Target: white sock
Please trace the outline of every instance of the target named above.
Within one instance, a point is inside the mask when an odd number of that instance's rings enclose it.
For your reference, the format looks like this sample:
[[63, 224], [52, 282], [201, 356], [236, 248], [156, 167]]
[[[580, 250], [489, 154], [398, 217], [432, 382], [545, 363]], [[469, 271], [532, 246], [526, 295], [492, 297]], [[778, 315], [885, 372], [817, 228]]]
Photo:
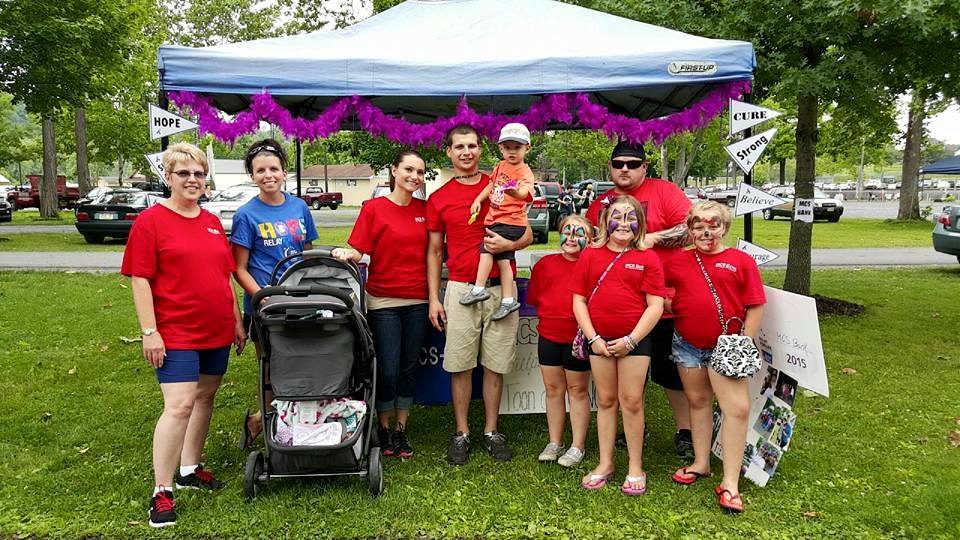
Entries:
[[198, 466], [199, 465], [195, 465], [181, 466], [179, 468], [179, 473], [181, 477], [184, 477], [194, 473]]
[[502, 304], [507, 305], [511, 304], [514, 302], [514, 298], [512, 297], [504, 297], [502, 300]]
[[482, 287], [474, 286], [471, 291], [471, 294], [476, 295], [483, 291], [484, 289], [484, 287]]
[[173, 493], [172, 492], [169, 487], [163, 486], [159, 486], [159, 485], [154, 488], [152, 496], [156, 496], [161, 490], [165, 491], [169, 493]]

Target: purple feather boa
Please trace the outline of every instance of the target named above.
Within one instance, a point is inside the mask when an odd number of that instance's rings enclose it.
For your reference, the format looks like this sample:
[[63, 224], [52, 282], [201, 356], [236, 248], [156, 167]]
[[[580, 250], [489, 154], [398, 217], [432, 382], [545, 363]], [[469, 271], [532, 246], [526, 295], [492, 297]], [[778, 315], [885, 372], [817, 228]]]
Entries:
[[660, 118], [640, 120], [611, 112], [604, 106], [591, 102], [586, 93], [546, 94], [525, 112], [514, 117], [492, 113], [480, 114], [470, 108], [465, 97], [461, 98], [455, 115], [425, 124], [416, 124], [386, 114], [368, 100], [359, 96], [338, 98], [313, 120], [293, 117], [287, 109], [280, 105], [266, 92], [253, 96], [250, 107], [230, 120], [224, 119], [208, 97], [189, 92], [170, 92], [170, 101], [184, 113], [188, 110], [197, 117], [201, 133], [212, 133], [218, 140], [232, 144], [240, 137], [257, 131], [261, 120], [276, 125], [285, 135], [311, 141], [328, 137], [340, 130], [341, 126], [353, 113], [363, 131], [408, 146], [439, 146], [446, 132], [455, 125], [463, 123], [473, 126], [484, 137], [495, 139], [503, 125], [512, 122], [524, 123], [531, 131], [544, 131], [552, 122], [603, 132], [609, 139], [618, 138], [637, 143], [650, 141], [658, 145], [675, 134], [693, 131], [704, 127], [724, 110], [730, 98], [738, 99], [751, 90], [751, 81], [735, 81], [721, 85], [701, 100], [682, 111]]

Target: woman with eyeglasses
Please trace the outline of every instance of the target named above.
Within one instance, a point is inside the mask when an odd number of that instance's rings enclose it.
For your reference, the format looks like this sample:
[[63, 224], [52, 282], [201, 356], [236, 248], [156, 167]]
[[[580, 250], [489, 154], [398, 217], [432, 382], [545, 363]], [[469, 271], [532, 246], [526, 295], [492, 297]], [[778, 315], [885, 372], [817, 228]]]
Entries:
[[170, 196], [141, 213], [132, 227], [123, 257], [121, 273], [130, 277], [137, 317], [141, 328], [143, 357], [155, 370], [165, 404], [154, 431], [153, 445], [154, 489], [149, 511], [149, 524], [153, 527], [172, 526], [176, 521], [172, 486], [182, 489], [217, 489], [223, 485], [199, 463], [213, 412], [214, 398], [226, 371], [231, 344], [240, 355], [247, 337], [231, 283], [231, 275], [236, 267], [220, 219], [199, 207], [198, 200], [203, 193], [208, 169], [206, 154], [194, 145], [179, 143], [167, 148], [162, 158]]
[[[233, 218], [231, 242], [236, 265], [236, 279], [244, 290], [244, 326], [255, 346], [258, 359], [262, 351], [258, 338], [251, 330], [255, 306], [250, 305], [253, 295], [267, 284], [276, 264], [287, 255], [311, 249], [318, 235], [310, 210], [304, 201], [285, 192], [287, 157], [281, 144], [269, 137], [250, 145], [244, 160], [245, 169], [259, 190], [259, 194], [239, 208]], [[246, 449], [262, 431], [262, 410], [251, 416], [248, 410], [242, 425], [241, 449]], [[272, 401], [272, 392], [267, 391], [266, 402]]]

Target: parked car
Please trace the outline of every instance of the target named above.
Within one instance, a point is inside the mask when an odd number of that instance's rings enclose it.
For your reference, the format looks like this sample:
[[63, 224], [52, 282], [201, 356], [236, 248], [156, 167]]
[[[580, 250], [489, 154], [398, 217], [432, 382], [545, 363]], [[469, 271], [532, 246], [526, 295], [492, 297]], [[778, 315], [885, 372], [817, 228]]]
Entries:
[[954, 205], [943, 206], [943, 208], [935, 223], [935, 227], [932, 233], [933, 246], [935, 251], [956, 256], [960, 263], [960, 206]]
[[558, 224], [560, 219], [560, 212], [558, 200], [559, 196], [564, 190], [561, 184], [554, 182], [537, 182], [541, 187], [547, 202], [550, 228], [556, 230]]
[[117, 189], [93, 202], [79, 206], [76, 211], [76, 222], [75, 226], [79, 233], [83, 235], [87, 243], [95, 244], [102, 243], [106, 237], [127, 239], [133, 223], [140, 213], [156, 203], [162, 196], [161, 194], [129, 188], [127, 189]]
[[876, 190], [883, 189], [883, 183], [878, 179], [869, 179], [864, 181], [863, 185], [864, 189], [871, 190]]
[[5, 199], [0, 199], [0, 222], [8, 222], [12, 221], [12, 217], [13, 209], [12, 205]]
[[[26, 177], [29, 181], [29, 186], [24, 186], [8, 195], [7, 201], [13, 204], [15, 209], [31, 207], [40, 208], [40, 191], [41, 175], [27, 175]], [[58, 203], [59, 208], [73, 208], [80, 197], [79, 192], [79, 185], [72, 183], [68, 183], [66, 177], [62, 175], [58, 175], [55, 180]]]
[[683, 189], [684, 193], [691, 202], [695, 203], [701, 200], [705, 200], [707, 197], [703, 190], [697, 187], [687, 187]]
[[[835, 222], [839, 221], [844, 209], [842, 200], [831, 198], [819, 189], [814, 189], [814, 219]], [[772, 220], [777, 216], [784, 216], [792, 219], [794, 215], [794, 206], [795, 192], [793, 186], [781, 186], [768, 190], [770, 194], [787, 200], [786, 203], [762, 210], [764, 220]]]
[[250, 184], [244, 184], [230, 187], [221, 191], [209, 201], [201, 204], [204, 209], [212, 213], [219, 218], [226, 234], [230, 235], [232, 231], [232, 224], [233, 218], [237, 210], [241, 206], [259, 194], [259, 188]]
[[528, 204], [527, 209], [528, 222], [532, 230], [535, 243], [547, 243], [549, 238], [550, 222], [548, 202], [543, 186], [539, 183], [534, 185], [534, 195], [531, 203]]
[[335, 192], [327, 193], [321, 187], [315, 186], [311, 186], [303, 189], [301, 197], [312, 209], [317, 210], [325, 206], [335, 211], [343, 201], [342, 193]]
[[736, 200], [739, 190], [739, 185], [735, 185], [730, 188], [724, 189], [718, 189], [708, 192], [704, 191], [705, 198], [709, 200], [724, 203], [731, 207], [736, 206]]
[[97, 187], [90, 190], [87, 194], [80, 198], [77, 202], [78, 208], [80, 205], [87, 204], [93, 202], [97, 200], [101, 197], [106, 195], [112, 192], [114, 188], [106, 187]]

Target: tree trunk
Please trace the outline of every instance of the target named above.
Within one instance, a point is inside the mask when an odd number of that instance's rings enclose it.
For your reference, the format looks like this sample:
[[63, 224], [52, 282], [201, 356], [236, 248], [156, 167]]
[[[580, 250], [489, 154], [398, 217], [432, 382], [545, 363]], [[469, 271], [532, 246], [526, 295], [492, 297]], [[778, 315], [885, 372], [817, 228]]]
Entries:
[[920, 151], [925, 115], [924, 107], [926, 100], [919, 92], [914, 91], [913, 97], [910, 103], [902, 167], [900, 201], [897, 219], [902, 220], [920, 219], [919, 202], [918, 175], [920, 156]]
[[702, 145], [704, 134], [706, 127], [697, 132], [689, 158], [687, 158], [685, 151], [685, 146], [681, 148], [680, 158], [678, 158], [676, 178], [678, 185], [685, 186], [692, 165]]
[[686, 178], [683, 173], [686, 168], [686, 144], [681, 144], [678, 153], [675, 163], [675, 176], [674, 180], [677, 185], [681, 187], [686, 187]]
[[76, 108], [75, 113], [75, 132], [76, 148], [77, 170], [77, 180], [79, 187], [80, 195], [85, 195], [91, 190], [90, 175], [88, 161], [88, 150], [86, 126], [85, 112], [85, 108], [81, 106]]
[[118, 160], [118, 185], [123, 188], [123, 173], [125, 161], [121, 155]]
[[786, 158], [781, 158], [779, 161], [779, 185], [785, 185], [786, 173]]
[[660, 155], [661, 173], [660, 178], [665, 180], [669, 180], [668, 159], [668, 150], [665, 141], [660, 148]]
[[46, 218], [54, 218], [58, 217], [59, 210], [56, 178], [57, 172], [55, 129], [52, 114], [43, 117], [42, 126], [42, 141], [43, 151], [42, 168], [43, 172], [40, 187], [40, 216]]
[[[799, 96], [796, 135], [796, 159], [795, 198], [800, 199], [813, 199], [815, 172], [815, 161], [817, 137], [818, 107], [818, 97], [810, 95]], [[791, 225], [789, 244], [787, 269], [783, 289], [798, 294], [809, 295], [810, 286], [812, 224], [794, 220]]]
[[861, 153], [860, 157], [859, 166], [857, 172], [856, 198], [861, 201], [862, 197], [863, 191], [864, 174], [865, 146], [865, 140], [866, 139], [862, 138], [861, 143]]

